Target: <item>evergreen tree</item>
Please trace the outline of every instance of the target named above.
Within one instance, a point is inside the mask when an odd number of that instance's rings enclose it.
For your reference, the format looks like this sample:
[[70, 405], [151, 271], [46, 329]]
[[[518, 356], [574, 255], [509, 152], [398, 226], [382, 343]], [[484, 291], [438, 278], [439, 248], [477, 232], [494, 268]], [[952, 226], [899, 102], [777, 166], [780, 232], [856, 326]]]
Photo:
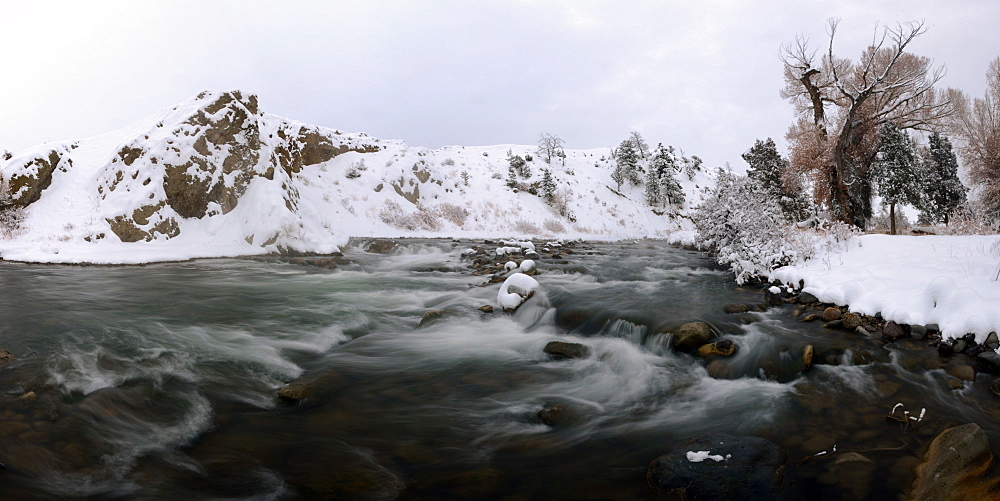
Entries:
[[929, 136], [929, 150], [926, 156], [926, 198], [921, 208], [922, 218], [932, 222], [943, 221], [947, 226], [950, 213], [966, 201], [966, 189], [958, 176], [958, 163], [950, 141], [945, 137], [935, 132]]
[[651, 166], [647, 174], [645, 185], [645, 191], [644, 196], [647, 203], [651, 206], [659, 205], [662, 201], [662, 197], [660, 191], [660, 185], [656, 170]]
[[920, 159], [914, 143], [907, 134], [890, 122], [879, 128], [879, 148], [872, 172], [873, 184], [883, 198], [883, 202], [890, 205], [890, 234], [896, 234], [895, 208], [897, 204], [909, 204], [920, 207], [924, 198], [923, 181], [920, 175]]
[[663, 204], [678, 205], [684, 202], [685, 196], [675, 174], [679, 173], [679, 167], [673, 153], [673, 149], [664, 147], [661, 142], [657, 147], [649, 166], [649, 170], [646, 180], [646, 201], [651, 205]]
[[549, 168], [542, 169], [543, 175], [541, 183], [542, 194], [547, 203], [551, 203], [555, 196], [556, 186]]
[[624, 181], [628, 181], [631, 185], [639, 185], [642, 181], [640, 175], [639, 158], [637, 150], [631, 139], [625, 139], [615, 151], [615, 160], [616, 162], [615, 172], [612, 173], [612, 177], [618, 185], [619, 189]]
[[766, 198], [777, 202], [786, 218], [793, 220], [805, 219], [810, 212], [810, 204], [804, 193], [800, 190], [791, 190], [785, 185], [784, 180], [789, 164], [788, 160], [781, 156], [771, 138], [764, 141], [756, 140], [754, 146], [741, 156], [750, 166], [747, 176], [755, 182], [762, 190]]

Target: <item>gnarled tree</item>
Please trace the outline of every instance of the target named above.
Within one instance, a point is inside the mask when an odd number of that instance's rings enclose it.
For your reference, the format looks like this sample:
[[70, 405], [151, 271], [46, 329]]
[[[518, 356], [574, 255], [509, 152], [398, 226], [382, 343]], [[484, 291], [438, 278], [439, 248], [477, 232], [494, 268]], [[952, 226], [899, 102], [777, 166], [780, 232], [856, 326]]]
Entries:
[[905, 51], [912, 41], [926, 31], [922, 22], [910, 22], [882, 28], [856, 62], [837, 57], [833, 51], [839, 20], [831, 19], [828, 25], [829, 42], [825, 54], [816, 62], [816, 51], [810, 51], [807, 41], [801, 37], [782, 49], [786, 86], [781, 95], [794, 104], [800, 117], [788, 133], [793, 171], [807, 173], [814, 182], [817, 201], [826, 204], [835, 218], [863, 228], [870, 217], [872, 191], [870, 171], [878, 150], [878, 130], [883, 124], [892, 123], [901, 129], [931, 130], [941, 126], [953, 109], [949, 100], [939, 98], [934, 87], [944, 75], [943, 67], [933, 68], [930, 59]]
[[987, 75], [987, 90], [984, 98], [976, 98], [971, 102], [959, 91], [952, 92], [956, 105], [955, 119], [953, 123], [953, 133], [962, 139], [962, 144], [959, 150], [969, 169], [970, 178], [979, 186], [978, 198], [986, 207], [994, 218], [1000, 217], [1000, 56], [991, 62]]

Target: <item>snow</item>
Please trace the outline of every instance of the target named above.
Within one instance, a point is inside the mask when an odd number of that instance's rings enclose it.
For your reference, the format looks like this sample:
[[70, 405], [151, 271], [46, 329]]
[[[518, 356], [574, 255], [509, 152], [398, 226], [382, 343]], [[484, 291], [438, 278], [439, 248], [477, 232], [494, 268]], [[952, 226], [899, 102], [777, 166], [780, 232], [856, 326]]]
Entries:
[[535, 261], [528, 259], [524, 259], [520, 264], [518, 268], [522, 273], [526, 273], [530, 272], [535, 269]]
[[529, 296], [535, 292], [539, 286], [538, 282], [531, 277], [522, 273], [514, 273], [503, 282], [498, 292], [497, 298], [497, 302], [500, 307], [505, 310], [511, 310], [515, 309]]
[[903, 324], [938, 324], [944, 337], [959, 337], [972, 332], [978, 342], [983, 342], [990, 331], [1000, 332], [1000, 297], [1000, 236], [909, 236], [865, 235], [852, 238], [846, 248], [828, 251], [805, 263], [779, 268], [770, 277], [796, 287], [801, 279], [804, 283], [803, 290], [816, 296], [820, 301], [848, 305], [852, 311], [870, 315], [881, 313], [884, 318]]
[[[714, 175], [707, 166], [690, 178], [678, 176], [688, 199], [675, 217], [645, 203], [642, 185], [613, 189], [608, 149], [566, 150], [566, 157], [547, 164], [537, 156], [528, 165], [534, 174], [523, 183], [540, 182], [543, 167], [552, 171], [563, 205], [560, 209], [523, 190], [516, 193], [506, 186], [507, 150], [523, 156], [534, 153], [536, 145], [448, 146], [432, 150], [368, 136], [309, 125], [264, 112], [249, 116], [259, 134], [259, 161], [245, 168], [253, 177], [231, 210], [210, 203], [205, 217], [182, 217], [167, 203], [141, 230], [149, 230], [156, 222], [171, 218], [177, 222], [179, 236], [155, 235], [152, 241], [122, 242], [111, 229], [110, 220], [167, 199], [163, 186], [165, 162], [183, 162], [198, 149], [195, 137], [204, 130], [187, 122], [226, 92], [209, 92], [111, 133], [75, 141], [48, 143], [16, 152], [9, 161], [0, 161], [0, 173], [9, 178], [31, 160], [56, 150], [64, 160], [39, 200], [28, 206], [22, 232], [0, 239], [0, 257], [7, 260], [61, 263], [137, 263], [272, 253], [282, 248], [321, 253], [335, 252], [352, 237], [423, 237], [480, 239], [507, 236], [503, 252], [534, 257], [532, 239], [543, 239], [558, 248], [558, 240], [617, 240], [654, 237], [682, 243], [693, 243], [693, 226], [686, 214], [702, 200], [702, 190], [713, 183]], [[372, 146], [373, 152], [348, 151], [289, 173], [279, 167], [267, 174], [281, 148], [294, 139], [280, 139], [281, 132], [311, 130], [328, 139], [334, 148]], [[229, 144], [210, 146], [212, 162], [224, 157], [237, 145], [250, 145], [251, 132], [243, 131]], [[138, 163], [124, 166], [118, 154], [125, 146], [148, 152]], [[233, 180], [236, 173], [202, 172], [192, 166], [187, 172], [194, 177]], [[204, 114], [210, 119], [224, 118], [227, 108]], [[348, 171], [363, 165], [358, 177], [347, 177]], [[84, 240], [103, 233], [105, 238]], [[133, 179], [129, 169], [139, 169]], [[124, 169], [124, 179], [115, 180]]]
[[731, 458], [731, 454], [728, 454], [724, 457], [720, 455], [711, 455], [709, 451], [689, 451], [685, 453], [689, 462], [702, 462], [708, 459], [718, 462]]

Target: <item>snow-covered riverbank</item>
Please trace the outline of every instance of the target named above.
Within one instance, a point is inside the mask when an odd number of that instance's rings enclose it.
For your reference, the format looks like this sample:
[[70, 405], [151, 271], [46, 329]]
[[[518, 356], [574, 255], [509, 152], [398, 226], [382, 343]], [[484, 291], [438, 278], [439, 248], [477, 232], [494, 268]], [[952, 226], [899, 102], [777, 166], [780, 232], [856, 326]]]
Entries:
[[801, 281], [804, 285], [804, 291], [813, 294], [821, 301], [850, 306], [851, 311], [871, 315], [881, 313], [884, 318], [902, 324], [938, 324], [944, 337], [960, 337], [967, 333], [975, 333], [977, 341], [982, 342], [990, 331], [1000, 331], [1000, 282], [997, 278], [1000, 266], [1000, 236], [909, 236], [865, 235], [852, 239], [845, 249], [829, 251], [801, 264], [779, 268], [770, 277], [797, 287]]

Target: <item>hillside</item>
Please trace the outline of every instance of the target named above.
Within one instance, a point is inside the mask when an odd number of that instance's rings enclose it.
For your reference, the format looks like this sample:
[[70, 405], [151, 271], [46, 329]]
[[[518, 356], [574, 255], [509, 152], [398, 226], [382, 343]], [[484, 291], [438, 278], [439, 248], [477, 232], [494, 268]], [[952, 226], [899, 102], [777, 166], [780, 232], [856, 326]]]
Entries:
[[527, 164], [533, 174], [517, 192], [507, 187], [508, 151], [524, 156], [534, 155], [535, 145], [449, 146], [434, 150], [310, 125], [260, 111], [255, 95], [235, 91], [198, 94], [195, 98], [115, 132], [80, 140], [45, 144], [19, 152], [0, 166], [9, 190], [8, 208], [24, 210], [17, 228], [7, 228], [0, 244], [0, 254], [4, 260], [73, 263], [136, 263], [204, 257], [251, 255], [286, 251], [334, 253], [352, 237], [507, 237], [576, 238], [608, 240], [644, 237], [690, 239], [691, 225], [685, 214], [701, 197], [702, 188], [713, 182], [709, 173], [697, 170], [691, 179], [679, 174], [688, 201], [675, 217], [644, 203], [643, 186], [614, 189], [609, 148], [565, 151], [565, 159], [553, 159], [551, 173], [558, 188], [556, 203], [547, 204], [536, 189], [548, 164], [536, 156]]

